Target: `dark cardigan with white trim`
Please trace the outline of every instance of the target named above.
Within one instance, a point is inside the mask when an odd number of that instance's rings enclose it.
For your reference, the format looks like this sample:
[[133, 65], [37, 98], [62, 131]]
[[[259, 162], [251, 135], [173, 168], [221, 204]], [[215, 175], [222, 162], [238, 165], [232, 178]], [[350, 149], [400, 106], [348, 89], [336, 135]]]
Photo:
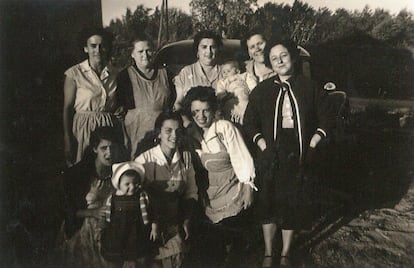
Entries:
[[[294, 98], [296, 102], [292, 104], [299, 115], [299, 122], [296, 122], [300, 129], [301, 137], [298, 137], [303, 149], [301, 161], [309, 148], [310, 139], [316, 133], [325, 138], [325, 133], [328, 137], [332, 122], [331, 113], [327, 104], [326, 93], [323, 89], [318, 89], [313, 81], [302, 75], [296, 75], [288, 79]], [[276, 101], [280, 92], [282, 91], [279, 78], [277, 76], [265, 80], [258, 84], [249, 97], [249, 103], [245, 112], [244, 127], [248, 137], [252, 139], [255, 144], [262, 137], [266, 142], [267, 148], [274, 144], [275, 130], [275, 117]], [[294, 118], [297, 118], [295, 113]]]

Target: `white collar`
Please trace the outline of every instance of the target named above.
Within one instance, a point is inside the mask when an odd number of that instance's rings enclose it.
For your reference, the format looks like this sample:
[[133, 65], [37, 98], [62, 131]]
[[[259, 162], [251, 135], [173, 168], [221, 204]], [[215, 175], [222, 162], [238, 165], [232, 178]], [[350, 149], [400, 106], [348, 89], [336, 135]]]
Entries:
[[[89, 63], [88, 59], [85, 60], [79, 64], [82, 72], [91, 72], [93, 71]], [[110, 71], [108, 67], [109, 66], [105, 66], [100, 75], [100, 79], [102, 80], [110, 75]]]
[[[168, 162], [163, 152], [162, 152], [160, 144], [157, 145], [157, 146], [152, 149], [154, 158], [156, 159], [158, 163], [163, 164], [168, 164]], [[176, 150], [174, 154], [172, 159], [171, 164], [178, 162], [181, 158], [179, 152], [178, 154], [178, 150]]]

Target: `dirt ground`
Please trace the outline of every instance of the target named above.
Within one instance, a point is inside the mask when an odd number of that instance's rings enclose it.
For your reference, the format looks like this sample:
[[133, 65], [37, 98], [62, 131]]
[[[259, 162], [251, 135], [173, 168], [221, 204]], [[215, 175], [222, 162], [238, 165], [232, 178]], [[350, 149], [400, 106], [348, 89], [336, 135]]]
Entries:
[[[345, 218], [341, 218], [345, 223], [338, 229], [319, 243], [313, 247], [310, 251], [312, 261], [311, 266], [320, 267], [413, 267], [414, 263], [414, 180], [410, 186], [406, 194], [394, 207], [387, 207], [385, 203], [383, 208], [368, 210], [362, 212], [356, 217], [349, 220]], [[326, 228], [335, 228], [333, 223]]]

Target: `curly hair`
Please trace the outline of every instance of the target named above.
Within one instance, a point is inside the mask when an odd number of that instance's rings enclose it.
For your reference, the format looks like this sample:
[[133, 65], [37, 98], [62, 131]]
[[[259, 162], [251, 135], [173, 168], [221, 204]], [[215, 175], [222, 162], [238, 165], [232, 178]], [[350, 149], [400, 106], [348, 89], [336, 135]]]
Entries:
[[210, 108], [215, 113], [218, 107], [217, 99], [216, 97], [214, 88], [206, 86], [196, 86], [198, 87], [193, 87], [189, 90], [184, 98], [183, 103], [183, 110], [186, 115], [190, 118], [192, 118], [191, 111], [191, 104], [195, 101], [206, 102], [209, 104]]

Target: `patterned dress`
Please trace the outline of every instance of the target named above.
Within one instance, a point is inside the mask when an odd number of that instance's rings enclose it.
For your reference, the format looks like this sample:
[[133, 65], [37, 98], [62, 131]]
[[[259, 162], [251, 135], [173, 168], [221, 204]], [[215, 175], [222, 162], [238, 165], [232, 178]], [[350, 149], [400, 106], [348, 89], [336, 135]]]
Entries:
[[[63, 255], [63, 263], [64, 267], [117, 267], [115, 263], [109, 262], [102, 257], [101, 252], [101, 232], [105, 223], [105, 219], [98, 219], [91, 217], [83, 218], [83, 222], [79, 230], [75, 231], [73, 235], [69, 237], [64, 234], [65, 239], [61, 247], [61, 251]], [[98, 208], [103, 206], [113, 190], [110, 179], [100, 180], [95, 176], [94, 176], [88, 192], [84, 199], [88, 209]], [[69, 196], [74, 196], [69, 193], [66, 201], [73, 202]], [[68, 220], [63, 224], [69, 224]], [[64, 225], [62, 231], [66, 228]], [[69, 192], [73, 190], [68, 189]]]

